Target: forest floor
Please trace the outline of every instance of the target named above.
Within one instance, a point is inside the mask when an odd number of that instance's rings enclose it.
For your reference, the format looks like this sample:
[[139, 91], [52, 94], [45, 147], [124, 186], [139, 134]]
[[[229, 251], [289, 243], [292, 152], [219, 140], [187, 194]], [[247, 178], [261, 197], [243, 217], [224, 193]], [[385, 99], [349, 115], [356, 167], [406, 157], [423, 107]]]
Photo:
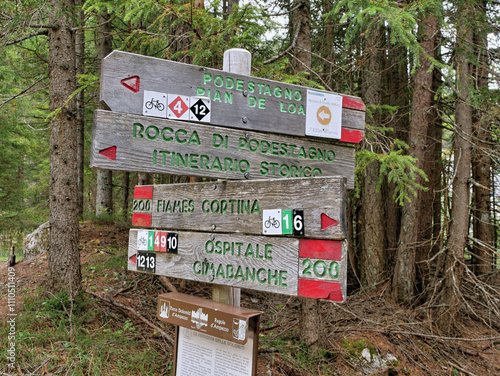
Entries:
[[[28, 261], [22, 261], [15, 266], [16, 296], [15, 316], [9, 316], [6, 279], [9, 272], [4, 262], [0, 267], [1, 284], [0, 313], [0, 375], [172, 375], [174, 349], [170, 340], [175, 337], [174, 327], [156, 319], [157, 296], [168, 291], [158, 277], [126, 271], [129, 229], [108, 223], [86, 222], [81, 225], [81, 257], [84, 294], [73, 303], [65, 295], [52, 295], [46, 291], [47, 254]], [[297, 298], [242, 289], [241, 306], [262, 311], [257, 372], [258, 376], [347, 375], [490, 375], [500, 375], [500, 328], [463, 311], [455, 326], [459, 332], [455, 337], [443, 336], [435, 329], [423, 310], [409, 310], [390, 302], [381, 290], [368, 295], [354, 291], [343, 304], [321, 302], [321, 313], [324, 330], [319, 347], [306, 347], [299, 337], [299, 304]], [[181, 292], [210, 299], [211, 285], [201, 283], [170, 279], [170, 283]], [[11, 317], [15, 317], [15, 364], [10, 368], [8, 335]]]

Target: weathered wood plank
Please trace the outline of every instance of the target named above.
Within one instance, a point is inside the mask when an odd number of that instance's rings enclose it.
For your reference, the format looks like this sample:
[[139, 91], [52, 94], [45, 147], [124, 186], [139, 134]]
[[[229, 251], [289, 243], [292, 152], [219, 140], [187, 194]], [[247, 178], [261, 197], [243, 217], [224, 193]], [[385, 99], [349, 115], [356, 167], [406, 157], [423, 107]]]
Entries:
[[[185, 96], [189, 97], [194, 96], [209, 98], [211, 103], [210, 123], [227, 127], [298, 136], [304, 136], [306, 127], [307, 109], [308, 88], [301, 86], [186, 64], [119, 51], [114, 51], [103, 60], [101, 74], [101, 101], [112, 111], [143, 115], [143, 100], [145, 91]], [[363, 137], [364, 133], [365, 106], [360, 98], [342, 94], [342, 112], [341, 117], [343, 132], [340, 141], [358, 144]], [[312, 89], [319, 93], [329, 93], [324, 91]], [[335, 126], [331, 123], [327, 126]]]
[[112, 170], [133, 171], [197, 176], [236, 180], [323, 176], [343, 176], [347, 178], [347, 188], [351, 190], [354, 186], [354, 148], [340, 145], [324, 140], [320, 142], [285, 136], [217, 127], [198, 123], [183, 122], [100, 110], [95, 110], [90, 166]]
[[[296, 228], [301, 227], [304, 237], [322, 239], [346, 239], [347, 229], [345, 207], [346, 196], [345, 177], [316, 177], [314, 178], [302, 178], [244, 181], [224, 181], [188, 184], [174, 184], [147, 186], [136, 186], [134, 195], [132, 225], [183, 231], [197, 231], [267, 235], [265, 224], [271, 214], [265, 214], [269, 210], [281, 210], [281, 217], [274, 216], [281, 229], [281, 233], [275, 235], [294, 236], [293, 226], [294, 220], [292, 210], [297, 209], [303, 210], [303, 221], [299, 217]], [[144, 213], [149, 213], [152, 221], [144, 222]], [[145, 190], [151, 193], [144, 196]]]
[[[147, 247], [148, 233], [156, 230], [147, 230], [131, 229], [129, 235], [128, 262], [128, 270], [132, 271], [145, 272], [177, 278], [276, 293], [295, 296], [304, 296], [341, 301], [346, 298], [346, 242], [342, 240], [340, 260], [314, 260], [299, 257], [299, 250], [302, 239], [234, 234], [224, 234], [197, 232], [176, 232], [177, 246], [175, 253], [143, 251], [139, 250]], [[155, 260], [150, 262], [148, 271], [140, 270], [144, 265], [138, 265], [138, 256], [151, 256]], [[324, 263], [329, 269], [325, 271], [321, 268]], [[300, 293], [299, 285], [305, 286]], [[324, 243], [324, 239], [318, 241]]]

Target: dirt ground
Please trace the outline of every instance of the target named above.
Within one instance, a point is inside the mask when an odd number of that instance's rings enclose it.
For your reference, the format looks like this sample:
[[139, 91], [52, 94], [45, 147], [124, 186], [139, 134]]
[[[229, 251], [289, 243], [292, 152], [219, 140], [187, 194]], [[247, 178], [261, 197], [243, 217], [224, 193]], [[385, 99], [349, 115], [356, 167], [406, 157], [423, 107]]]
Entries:
[[[408, 310], [385, 299], [383, 289], [369, 295], [354, 291], [344, 304], [321, 302], [320, 307], [324, 331], [318, 346], [308, 348], [300, 343], [298, 318], [300, 305], [297, 298], [248, 290], [242, 290], [242, 306], [262, 311], [257, 374], [261, 376], [282, 375], [396, 375], [500, 375], [500, 328], [494, 326], [490, 327], [464, 309], [456, 326], [460, 333], [454, 337], [443, 336], [435, 329], [424, 311], [418, 309]], [[125, 258], [128, 241], [128, 229], [108, 224], [86, 222], [81, 227], [81, 259], [84, 288], [88, 290], [92, 285], [92, 292], [118, 304], [108, 304], [104, 301], [99, 306], [103, 309], [120, 311], [121, 315], [115, 315], [115, 319], [127, 317], [141, 330], [144, 338], [151, 340], [151, 347], [161, 350], [170, 351], [169, 346], [159, 346], [158, 336], [152, 335], [153, 329], [144, 322], [148, 321], [174, 338], [173, 327], [156, 319], [156, 305], [158, 293], [170, 291], [156, 276], [142, 275], [121, 269], [102, 273], [95, 273], [95, 266], [100, 264], [110, 253], [122, 252]], [[17, 285], [16, 312], [22, 311], [23, 295], [36, 293], [38, 286], [46, 281], [47, 271], [47, 254], [31, 260], [18, 263], [15, 267]], [[170, 279], [170, 283], [180, 292], [210, 298], [212, 286], [201, 283]], [[0, 316], [6, 317], [8, 311], [5, 287], [2, 283], [0, 303]], [[127, 283], [112, 278], [114, 273], [126, 273]], [[8, 272], [5, 263], [0, 266], [0, 274], [3, 283]], [[119, 304], [131, 307], [138, 315], [120, 308]]]

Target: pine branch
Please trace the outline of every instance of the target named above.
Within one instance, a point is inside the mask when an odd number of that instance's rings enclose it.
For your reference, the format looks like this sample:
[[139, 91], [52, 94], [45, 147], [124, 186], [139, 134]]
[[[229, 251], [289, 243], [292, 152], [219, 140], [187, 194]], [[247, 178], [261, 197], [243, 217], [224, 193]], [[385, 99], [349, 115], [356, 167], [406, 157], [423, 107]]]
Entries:
[[30, 90], [32, 88], [38, 84], [40, 82], [46, 79], [48, 77], [46, 76], [45, 76], [35, 82], [28, 87], [17, 94], [6, 100], [4, 102], [0, 104], [0, 109], [7, 103], [19, 97]]
[[42, 35], [47, 36], [48, 34], [48, 30], [45, 29], [28, 35], [16, 40], [8, 42], [5, 45], [7, 46], [19, 43], [23, 41], [31, 38], [37, 36]]
[[297, 28], [296, 32], [292, 41], [292, 42], [288, 48], [281, 53], [274, 57], [263, 62], [263, 65], [266, 65], [274, 62], [278, 60], [282, 57], [287, 54], [293, 49], [295, 48], [298, 37], [298, 35], [300, 31], [300, 23]]

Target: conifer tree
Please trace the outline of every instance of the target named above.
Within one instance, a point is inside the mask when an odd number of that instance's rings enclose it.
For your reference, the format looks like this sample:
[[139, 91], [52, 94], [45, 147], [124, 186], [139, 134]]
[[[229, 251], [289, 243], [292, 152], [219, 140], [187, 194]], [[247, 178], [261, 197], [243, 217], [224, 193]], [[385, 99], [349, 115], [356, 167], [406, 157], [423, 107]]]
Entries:
[[52, 0], [50, 4], [49, 19], [50, 26], [48, 30], [49, 46], [49, 101], [51, 113], [50, 128], [50, 178], [49, 201], [50, 214], [49, 219], [50, 225], [49, 248], [49, 283], [51, 290], [56, 292], [64, 288], [72, 296], [79, 294], [81, 287], [81, 276], [79, 247], [78, 198], [77, 150], [78, 128], [76, 106], [76, 101], [68, 100], [77, 89], [76, 80], [76, 60], [74, 30], [75, 24], [72, 12], [75, 8], [74, 0]]

